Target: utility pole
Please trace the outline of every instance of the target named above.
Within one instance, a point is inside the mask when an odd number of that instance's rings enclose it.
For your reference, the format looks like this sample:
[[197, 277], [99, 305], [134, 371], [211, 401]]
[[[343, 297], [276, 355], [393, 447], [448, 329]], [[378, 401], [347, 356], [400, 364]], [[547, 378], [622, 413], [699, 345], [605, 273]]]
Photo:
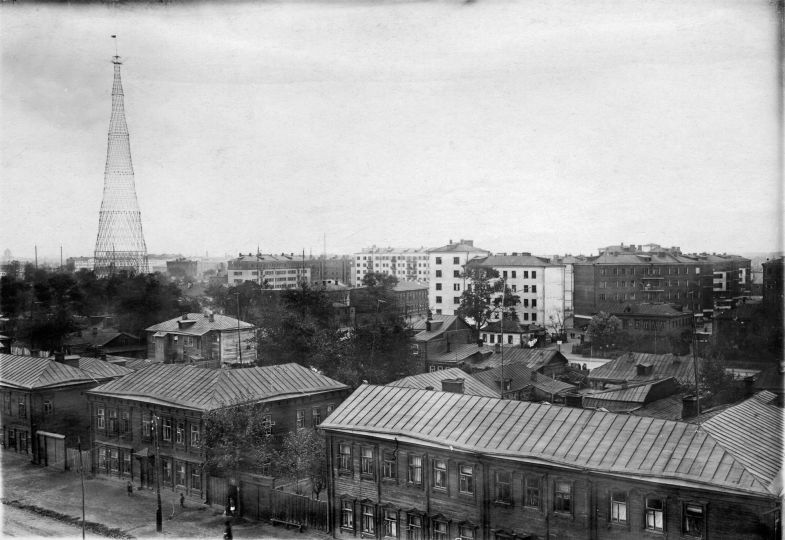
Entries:
[[159, 446], [158, 427], [158, 417], [151, 412], [151, 417], [153, 426], [156, 452], [155, 453], [155, 468], [156, 478], [157, 500], [156, 523], [156, 532], [162, 532], [162, 514], [160, 488], [161, 464], [161, 460]]
[[82, 539], [85, 540], [85, 501], [84, 478], [84, 469], [82, 456], [81, 443], [80, 436], [77, 439], [77, 449], [78, 449], [80, 465], [79, 465], [81, 484], [82, 511]]
[[243, 362], [242, 357], [241, 328], [240, 327], [240, 303], [239, 296], [240, 294], [238, 290], [235, 294], [237, 302], [237, 323], [238, 345], [238, 355], [240, 366]]

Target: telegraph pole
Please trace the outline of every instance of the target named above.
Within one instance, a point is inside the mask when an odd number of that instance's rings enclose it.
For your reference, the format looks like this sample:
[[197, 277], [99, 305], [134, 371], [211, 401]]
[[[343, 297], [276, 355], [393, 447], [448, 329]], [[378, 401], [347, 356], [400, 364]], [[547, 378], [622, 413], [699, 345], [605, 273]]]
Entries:
[[158, 425], [158, 418], [151, 412], [154, 434], [156, 452], [155, 455], [155, 468], [156, 478], [157, 500], [156, 523], [156, 532], [162, 532], [162, 514], [160, 488], [161, 464], [161, 460], [159, 448]]
[[237, 302], [237, 324], [238, 344], [238, 348], [239, 362], [241, 366], [243, 364], [242, 357], [241, 329], [240, 326], [240, 303], [239, 296], [240, 294], [238, 290], [235, 294]]
[[85, 501], [84, 478], [84, 470], [82, 454], [80, 436], [77, 440], [80, 464], [79, 468], [80, 472], [81, 486], [82, 510], [82, 539], [85, 540]]

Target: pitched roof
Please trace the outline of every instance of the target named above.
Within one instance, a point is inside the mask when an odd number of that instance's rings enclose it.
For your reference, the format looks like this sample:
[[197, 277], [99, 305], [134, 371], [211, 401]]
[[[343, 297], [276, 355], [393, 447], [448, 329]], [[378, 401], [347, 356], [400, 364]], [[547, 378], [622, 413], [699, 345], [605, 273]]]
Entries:
[[80, 357], [79, 362], [79, 368], [96, 378], [100, 379], [104, 379], [117, 377], [121, 377], [133, 372], [133, 370], [126, 367], [120, 366], [98, 358], [84, 357]]
[[611, 410], [608, 406], [613, 406], [614, 401], [622, 406], [627, 406], [624, 404], [637, 404], [642, 405], [650, 400], [650, 393], [658, 386], [665, 384], [671, 384], [676, 389], [676, 382], [672, 377], [665, 379], [646, 381], [625, 387], [617, 387], [585, 394], [583, 398], [583, 406], [589, 408], [597, 408], [601, 407]]
[[708, 432], [724, 447], [733, 453], [740, 462], [767, 485], [774, 489], [781, 476], [783, 455], [783, 409], [774, 405], [769, 405], [760, 399], [751, 398], [729, 408], [706, 421], [702, 426]]
[[544, 462], [578, 469], [630, 476], [657, 482], [670, 481], [717, 489], [770, 496], [776, 494], [708, 432], [693, 424], [534, 403], [394, 387], [363, 385], [341, 404], [320, 427], [329, 431], [341, 431], [418, 444], [426, 444], [456, 451], [479, 453], [521, 461]]
[[547, 258], [521, 254], [517, 255], [495, 254], [497, 255], [490, 255], [482, 259], [472, 261], [472, 264], [487, 267], [509, 266], [532, 267], [555, 266], [563, 266], [558, 263], [553, 263]]
[[100, 330], [94, 334], [91, 332], [85, 332], [81, 335], [75, 335], [69, 336], [66, 340], [66, 344], [73, 345], [87, 344], [96, 347], [101, 347], [106, 345], [116, 338], [124, 335], [129, 337], [133, 340], [138, 341], [139, 337], [129, 333], [110, 330]]
[[479, 332], [493, 333], [496, 334], [501, 332], [502, 322], [503, 324], [504, 333], [523, 333], [529, 331], [529, 324], [522, 324], [518, 321], [510, 319], [503, 319], [501, 322], [496, 320], [488, 322]]
[[93, 389], [89, 393], [143, 401], [149, 401], [200, 410], [210, 410], [234, 403], [269, 400], [294, 395], [308, 395], [332, 390], [347, 389], [346, 385], [294, 363], [280, 365], [239, 369], [208, 369], [191, 366], [168, 364], [153, 365]]
[[451, 243], [441, 247], [428, 249], [427, 251], [428, 253], [439, 252], [484, 252], [490, 254], [490, 251], [482, 249], [466, 243], [462, 241], [463, 242]]
[[[680, 384], [690, 385], [695, 383], [695, 375], [693, 367], [693, 360], [691, 356], [678, 356], [670, 354], [660, 355], [629, 352], [594, 369], [589, 373], [589, 380], [628, 381], [640, 381], [660, 379], [674, 376]], [[637, 368], [639, 364], [652, 366], [652, 372], [648, 375], [637, 375]]]
[[464, 378], [464, 394], [469, 395], [492, 397], [500, 397], [499, 392], [483, 384], [473, 376], [468, 374], [459, 368], [450, 368], [411, 376], [390, 383], [386, 386], [425, 389], [430, 386], [437, 390], [441, 390], [441, 384], [444, 379]]
[[[549, 394], [555, 394], [575, 388], [575, 386], [571, 384], [556, 380], [550, 377], [537, 373], [529, 368], [524, 364], [515, 363], [517, 364], [505, 365], [503, 369], [503, 375], [505, 380], [510, 379], [510, 384], [509, 389], [504, 392], [515, 392], [530, 386]], [[473, 373], [475, 378], [490, 388], [500, 388], [500, 381], [502, 374], [502, 367], [500, 367]]]
[[494, 351], [490, 356], [472, 365], [476, 369], [483, 369], [494, 368], [500, 366], [503, 360], [505, 365], [517, 363], [523, 364], [532, 370], [537, 371], [543, 367], [552, 363], [562, 363], [566, 365], [568, 362], [560, 352], [555, 349], [527, 349], [516, 346], [503, 347], [503, 353]]
[[136, 371], [140, 369], [143, 369], [152, 365], [164, 363], [162, 360], [148, 359], [142, 359], [112, 355], [107, 355], [107, 361], [119, 361], [124, 362], [124, 366], [132, 371]]
[[476, 343], [463, 344], [457, 343], [451, 343], [449, 351], [433, 352], [429, 353], [428, 358], [428, 363], [445, 363], [450, 362], [457, 363], [461, 363], [474, 356], [488, 356], [491, 352], [487, 349], [482, 349], [478, 347]]
[[30, 390], [44, 388], [51, 388], [93, 382], [97, 382], [94, 377], [85, 371], [47, 358], [6, 354], [0, 353], [0, 385]]
[[414, 335], [413, 339], [417, 341], [428, 341], [443, 334], [454, 326], [461, 326], [461, 322], [467, 329], [468, 327], [465, 322], [457, 316], [453, 315], [442, 315], [440, 319], [434, 318], [431, 321], [431, 325], [432, 329], [428, 332], [427, 327], [427, 321], [421, 322], [423, 324], [417, 323], [414, 329], [423, 328], [423, 330]]
[[656, 418], [668, 420], [681, 420], [683, 409], [683, 394], [675, 394], [670, 396], [651, 402], [634, 410], [630, 411], [630, 414], [643, 417]]
[[[187, 319], [179, 317], [148, 327], [145, 331], [152, 332], [161, 332], [191, 335], [202, 335], [208, 332], [216, 330], [220, 331], [225, 330], [238, 330], [238, 319], [227, 316], [218, 314], [213, 314], [213, 321], [208, 317], [201, 313], [187, 313]], [[254, 325], [246, 322], [240, 321], [239, 326], [242, 329], [254, 328]]]

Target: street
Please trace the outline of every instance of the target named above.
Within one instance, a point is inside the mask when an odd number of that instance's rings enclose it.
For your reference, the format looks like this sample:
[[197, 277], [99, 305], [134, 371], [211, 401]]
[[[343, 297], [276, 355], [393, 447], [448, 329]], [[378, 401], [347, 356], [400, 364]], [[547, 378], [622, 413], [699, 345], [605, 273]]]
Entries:
[[[81, 528], [77, 525], [73, 525], [51, 518], [39, 515], [31, 511], [19, 509], [9, 505], [2, 505], [2, 527], [0, 531], [3, 537], [18, 537], [29, 538], [44, 537], [81, 538]], [[85, 538], [103, 538], [91, 533], [87, 533]]]

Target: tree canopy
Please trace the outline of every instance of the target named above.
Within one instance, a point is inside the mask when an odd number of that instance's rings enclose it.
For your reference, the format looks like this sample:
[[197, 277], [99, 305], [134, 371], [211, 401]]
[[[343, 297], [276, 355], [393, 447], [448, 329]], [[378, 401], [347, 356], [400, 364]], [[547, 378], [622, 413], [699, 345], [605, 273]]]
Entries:
[[598, 348], [606, 348], [616, 344], [621, 336], [622, 324], [620, 320], [614, 315], [602, 311], [593, 316], [589, 324], [587, 332], [591, 339], [592, 344]]
[[505, 281], [499, 279], [499, 272], [492, 268], [468, 265], [463, 276], [469, 283], [467, 285], [460, 298], [460, 305], [456, 311], [457, 315], [473, 322], [475, 332], [479, 333], [480, 329], [493, 317], [494, 312], [501, 311], [503, 317], [517, 320], [517, 314], [514, 307], [521, 302], [519, 296], [513, 293]]

